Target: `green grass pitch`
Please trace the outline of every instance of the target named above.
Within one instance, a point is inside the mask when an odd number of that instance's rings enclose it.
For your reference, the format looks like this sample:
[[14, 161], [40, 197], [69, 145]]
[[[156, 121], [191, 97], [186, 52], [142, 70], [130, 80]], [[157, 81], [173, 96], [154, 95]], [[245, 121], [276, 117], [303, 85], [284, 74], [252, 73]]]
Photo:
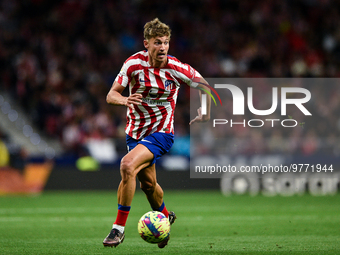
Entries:
[[321, 197], [314, 197], [309, 195], [288, 197], [240, 196], [223, 197], [218, 191], [165, 191], [165, 200], [167, 208], [176, 212], [178, 219], [172, 227], [169, 245], [165, 249], [160, 249], [155, 245], [144, 242], [139, 236], [137, 230], [137, 223], [140, 217], [150, 209], [145, 196], [140, 192], [136, 193], [126, 228], [126, 237], [124, 243], [115, 248], [103, 248], [102, 241], [108, 233], [116, 215], [116, 202], [115, 191], [109, 192], [89, 192], [46, 192], [38, 196], [6, 196], [0, 197], [0, 255], [14, 254], [148, 254], [292, 254], [340, 254], [340, 195]]

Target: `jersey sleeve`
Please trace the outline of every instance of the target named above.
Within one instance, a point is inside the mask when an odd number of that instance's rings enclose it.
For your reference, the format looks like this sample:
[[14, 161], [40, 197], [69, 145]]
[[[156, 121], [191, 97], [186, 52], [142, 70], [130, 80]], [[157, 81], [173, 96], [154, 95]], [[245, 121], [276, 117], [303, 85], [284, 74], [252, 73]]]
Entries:
[[197, 87], [199, 83], [198, 83], [202, 77], [201, 74], [189, 65], [188, 64], [184, 64], [185, 68], [183, 68], [181, 69], [181, 73], [182, 81], [191, 87], [197, 88], [195, 87]]
[[201, 74], [196, 70], [190, 66], [189, 67], [191, 77], [189, 83], [186, 83], [191, 87], [197, 88], [195, 87], [197, 87], [199, 83], [201, 78], [202, 78]]
[[117, 82], [124, 87], [126, 87], [129, 83], [131, 80], [131, 75], [129, 75], [128, 71], [129, 65], [127, 60], [123, 65], [120, 71], [115, 80]]

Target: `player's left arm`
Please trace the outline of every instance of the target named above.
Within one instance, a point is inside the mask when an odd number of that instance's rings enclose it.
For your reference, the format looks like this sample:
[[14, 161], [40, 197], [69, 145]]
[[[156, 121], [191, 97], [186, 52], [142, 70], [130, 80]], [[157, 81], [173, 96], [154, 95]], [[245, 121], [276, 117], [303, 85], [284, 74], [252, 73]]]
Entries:
[[202, 115], [202, 110], [200, 106], [197, 110], [198, 115], [193, 119], [190, 121], [189, 125], [193, 124], [195, 122], [206, 122], [210, 120], [211, 99], [211, 98], [206, 91], [207, 91], [210, 93], [211, 91], [208, 86], [204, 86], [203, 84], [204, 84], [208, 85], [207, 81], [202, 77], [200, 77], [197, 88], [202, 88], [200, 89], [199, 90], [199, 95], [201, 103], [202, 103], [202, 94], [206, 94], [207, 103], [206, 106], [206, 114], [204, 115]]

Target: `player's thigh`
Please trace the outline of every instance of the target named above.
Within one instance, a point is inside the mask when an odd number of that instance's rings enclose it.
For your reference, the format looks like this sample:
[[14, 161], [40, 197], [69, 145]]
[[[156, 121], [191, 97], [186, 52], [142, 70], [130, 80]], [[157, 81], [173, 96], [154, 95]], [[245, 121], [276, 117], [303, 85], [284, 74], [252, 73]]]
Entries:
[[140, 185], [142, 189], [144, 188], [146, 189], [155, 187], [157, 183], [156, 172], [155, 164], [152, 165], [147, 167], [139, 171], [139, 172], [137, 175]]
[[124, 173], [132, 174], [136, 174], [143, 169], [149, 166], [152, 161], [154, 157], [154, 156], [147, 147], [141, 144], [138, 144], [137, 146], [124, 156], [121, 162], [121, 170]]

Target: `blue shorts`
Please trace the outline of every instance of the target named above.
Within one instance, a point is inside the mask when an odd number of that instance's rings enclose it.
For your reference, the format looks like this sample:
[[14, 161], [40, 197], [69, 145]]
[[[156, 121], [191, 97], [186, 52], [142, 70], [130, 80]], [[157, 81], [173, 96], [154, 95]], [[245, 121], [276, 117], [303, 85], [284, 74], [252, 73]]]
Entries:
[[126, 135], [126, 139], [128, 150], [129, 151], [130, 151], [138, 144], [142, 144], [147, 147], [154, 156], [154, 157], [150, 165], [153, 165], [156, 161], [158, 159], [170, 150], [174, 142], [174, 134], [156, 132], [147, 136], [140, 140], [137, 140], [133, 138], [128, 135]]

